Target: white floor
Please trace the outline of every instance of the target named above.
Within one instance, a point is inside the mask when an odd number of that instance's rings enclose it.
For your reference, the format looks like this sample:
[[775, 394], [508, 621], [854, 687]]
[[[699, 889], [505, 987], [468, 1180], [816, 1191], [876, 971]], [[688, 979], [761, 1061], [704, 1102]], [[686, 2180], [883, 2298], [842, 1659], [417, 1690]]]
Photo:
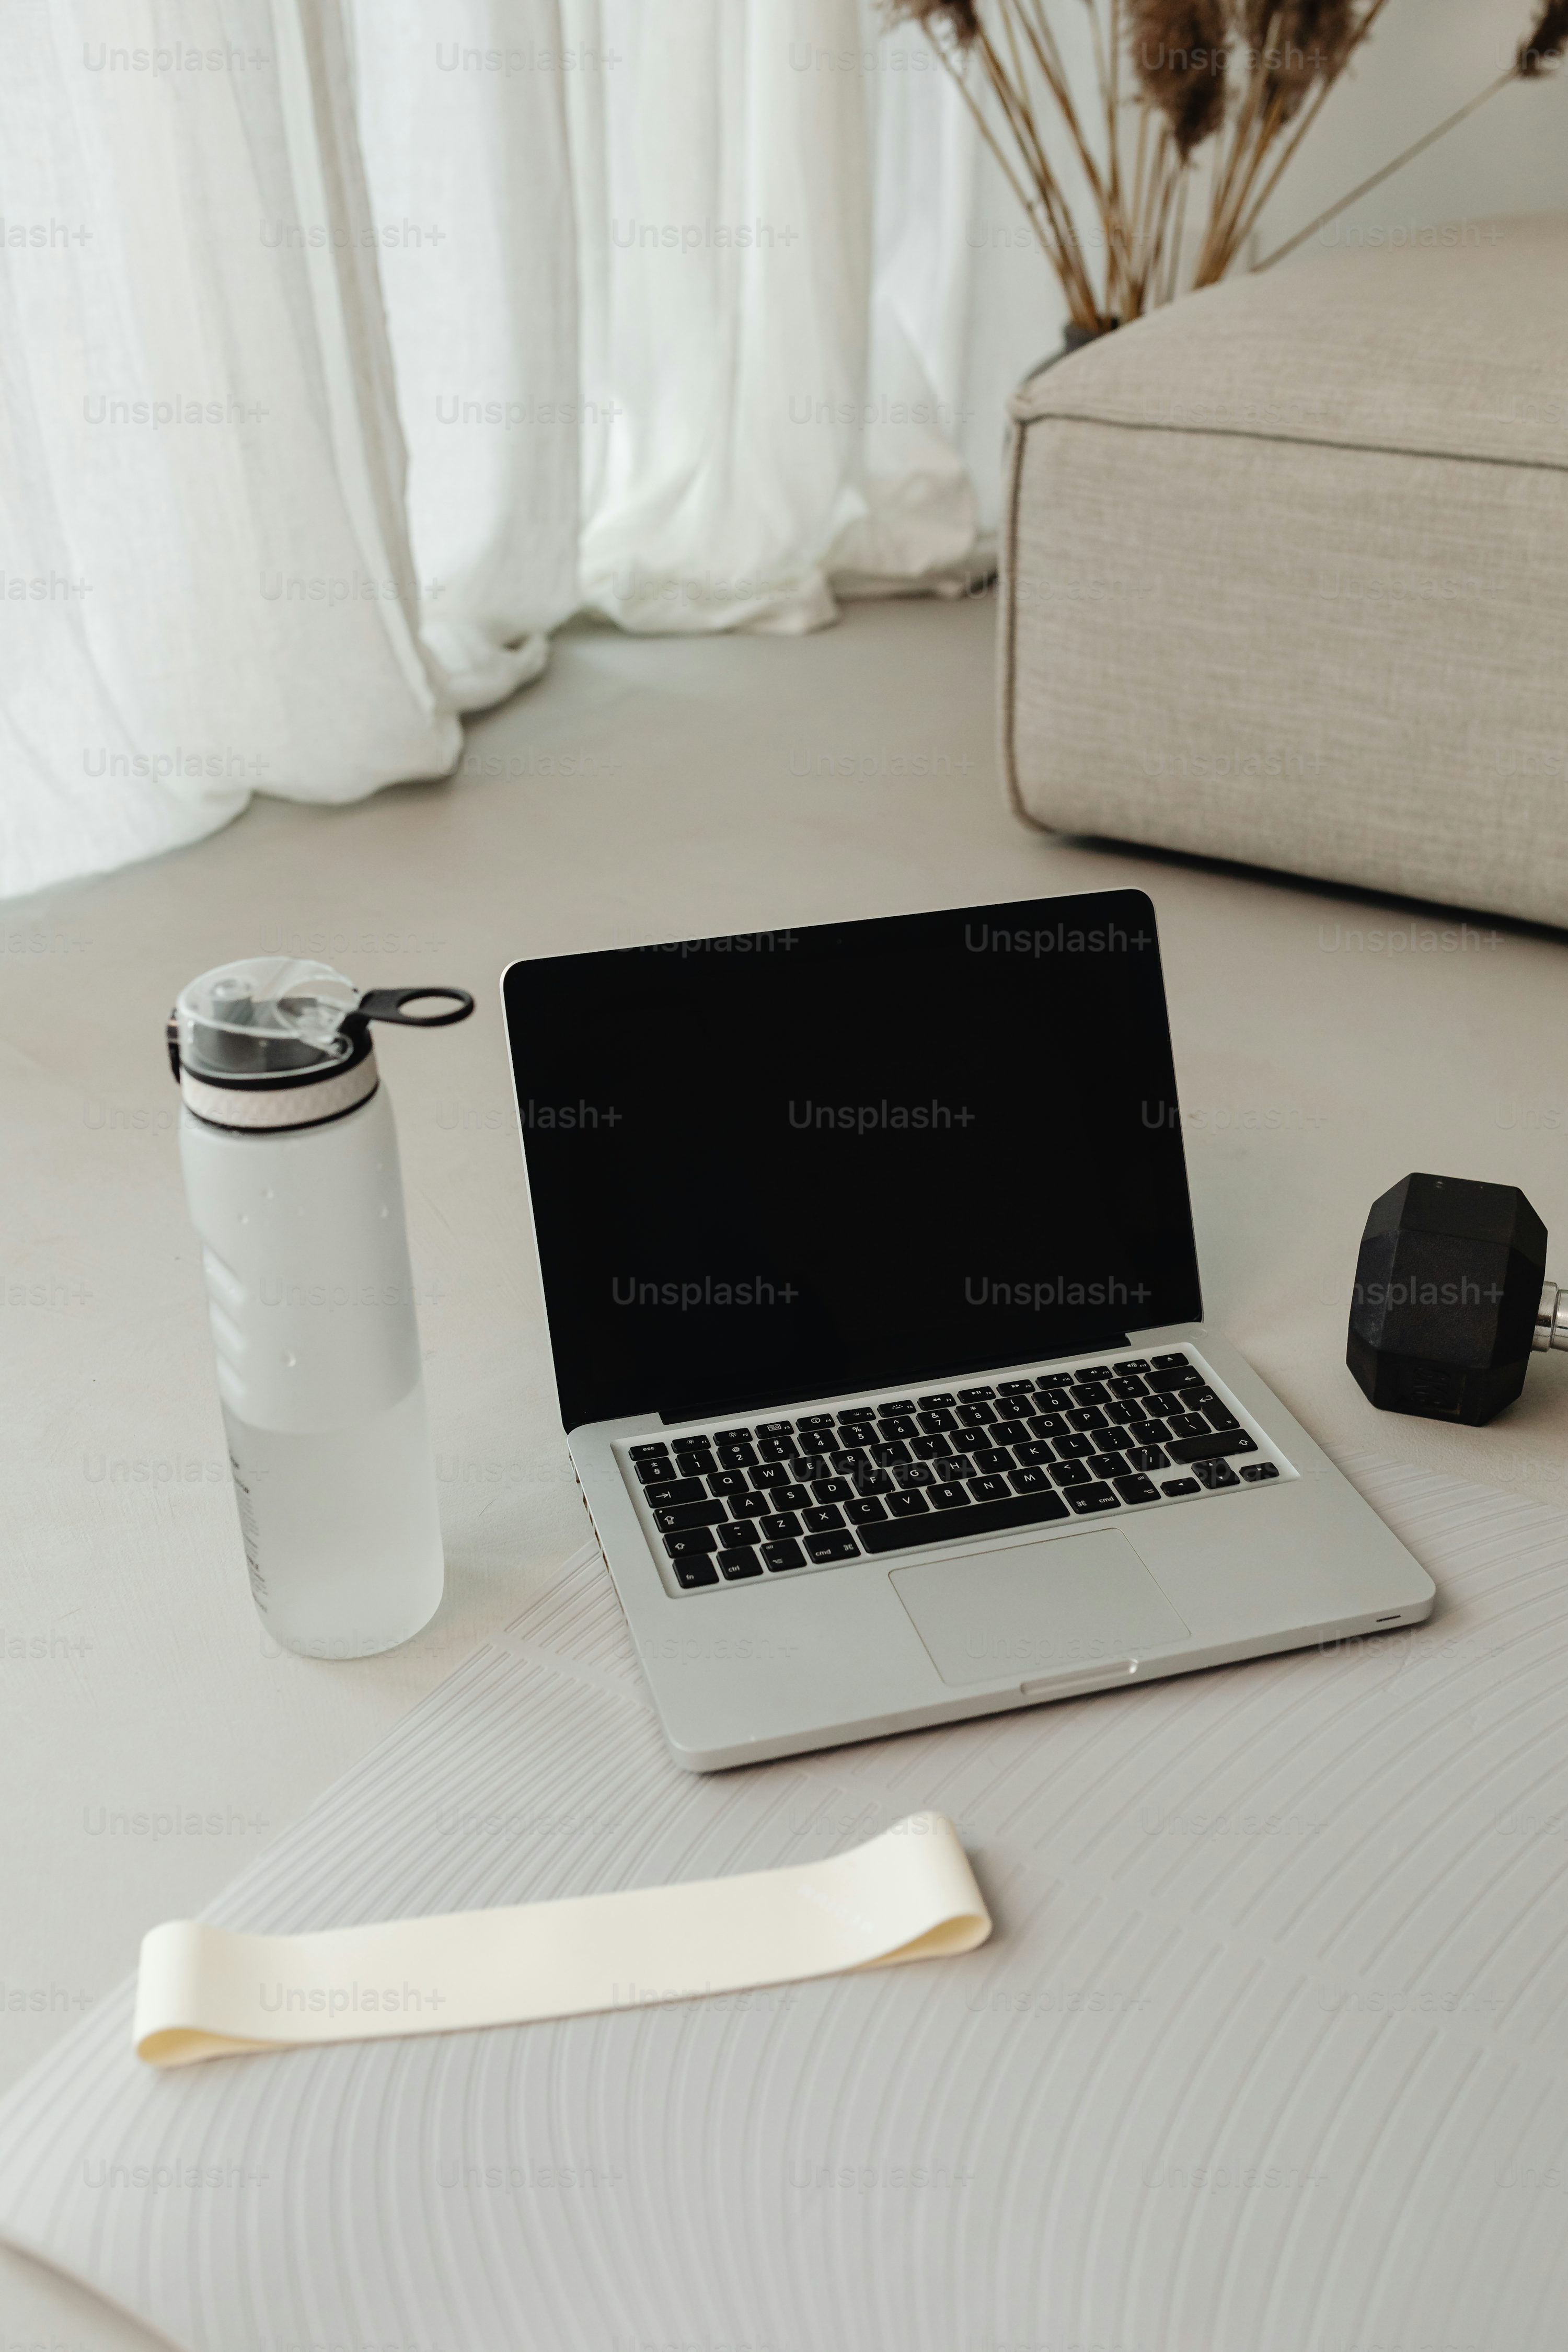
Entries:
[[[16, 1144], [4, 1204], [5, 1537], [0, 1587], [5, 1885], [26, 1895], [6, 1905], [0, 2083], [132, 1967], [145, 1927], [198, 1906], [551, 1573], [584, 1532], [552, 1391], [503, 1060], [495, 977], [516, 953], [1140, 883], [1160, 915], [1208, 1310], [1319, 1435], [1568, 1505], [1568, 1360], [1537, 1361], [1521, 1403], [1490, 1431], [1466, 1433], [1373, 1412], [1342, 1367], [1346, 1294], [1367, 1205], [1411, 1168], [1521, 1181], [1568, 1254], [1568, 1076], [1561, 1040], [1568, 949], [1559, 939], [1031, 833], [1002, 807], [993, 747], [990, 601], [853, 607], [838, 629], [807, 639], [636, 640], [588, 629], [564, 635], [543, 683], [472, 729], [467, 773], [332, 814], [268, 802], [197, 849], [0, 911], [5, 1096]], [[430, 1632], [394, 1657], [346, 1666], [270, 1653], [252, 1616], [223, 1455], [195, 1250], [184, 1213], [163, 1023], [179, 983], [211, 964], [260, 948], [323, 954], [365, 984], [454, 980], [480, 997], [479, 1017], [454, 1032], [378, 1045], [399, 1118], [447, 1533], [448, 1595]], [[59, 2338], [86, 2351], [145, 2338], [0, 2255], [0, 2343]]]

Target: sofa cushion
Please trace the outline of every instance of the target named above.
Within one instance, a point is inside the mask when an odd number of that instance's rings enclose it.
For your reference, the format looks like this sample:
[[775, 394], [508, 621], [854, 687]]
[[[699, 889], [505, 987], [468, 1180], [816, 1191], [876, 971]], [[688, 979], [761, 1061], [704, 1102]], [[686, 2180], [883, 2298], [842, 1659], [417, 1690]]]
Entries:
[[1568, 925], [1568, 215], [1467, 224], [1405, 247], [1343, 250], [1205, 290], [1103, 340], [1030, 381], [1015, 399], [1003, 562], [1002, 736], [1005, 775], [1018, 811], [1037, 822]]

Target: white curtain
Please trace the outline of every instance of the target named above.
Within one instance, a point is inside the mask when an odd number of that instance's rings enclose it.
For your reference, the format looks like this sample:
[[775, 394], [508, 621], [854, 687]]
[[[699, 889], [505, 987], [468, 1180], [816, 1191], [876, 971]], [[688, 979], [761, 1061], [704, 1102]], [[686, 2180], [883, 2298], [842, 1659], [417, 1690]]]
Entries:
[[967, 122], [913, 30], [883, 38], [862, 0], [6, 0], [0, 34], [0, 891], [9, 896], [192, 840], [236, 814], [253, 790], [336, 802], [455, 766], [462, 712], [506, 696], [544, 666], [549, 631], [581, 604], [636, 630], [805, 629], [832, 620], [838, 593], [952, 584], [976, 544], [974, 500], [955, 446], [964, 416], [968, 212], [975, 160]]

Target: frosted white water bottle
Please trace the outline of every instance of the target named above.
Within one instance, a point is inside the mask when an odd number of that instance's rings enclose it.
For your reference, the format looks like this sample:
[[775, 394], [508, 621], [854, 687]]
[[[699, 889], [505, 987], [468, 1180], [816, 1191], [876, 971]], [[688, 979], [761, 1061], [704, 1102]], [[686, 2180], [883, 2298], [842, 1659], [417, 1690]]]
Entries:
[[[182, 1090], [181, 1153], [189, 1204], [201, 1244], [220, 1394], [253, 1597], [269, 1634], [291, 1650], [321, 1657], [368, 1656], [406, 1641], [429, 1621], [442, 1597], [444, 1569], [395, 1131], [369, 1035], [373, 1019], [437, 1027], [467, 1017], [474, 1000], [456, 988], [361, 991], [328, 965], [266, 956], [207, 971], [182, 991], [169, 1025], [169, 1055]], [[450, 1000], [448, 1010], [415, 1016], [403, 1008], [424, 1000]]]

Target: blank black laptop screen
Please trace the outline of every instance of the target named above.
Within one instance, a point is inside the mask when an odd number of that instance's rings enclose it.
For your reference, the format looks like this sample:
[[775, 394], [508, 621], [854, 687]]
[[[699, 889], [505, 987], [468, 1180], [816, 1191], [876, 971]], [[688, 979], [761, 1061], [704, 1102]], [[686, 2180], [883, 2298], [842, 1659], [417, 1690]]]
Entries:
[[923, 1384], [1109, 1344], [1128, 1331], [1199, 1318], [1201, 1303], [1153, 909], [1142, 892], [1119, 891], [519, 961], [505, 975], [507, 1019], [557, 1379], [565, 1427], [656, 1412], [671, 1420], [730, 1415], [840, 1391]]

